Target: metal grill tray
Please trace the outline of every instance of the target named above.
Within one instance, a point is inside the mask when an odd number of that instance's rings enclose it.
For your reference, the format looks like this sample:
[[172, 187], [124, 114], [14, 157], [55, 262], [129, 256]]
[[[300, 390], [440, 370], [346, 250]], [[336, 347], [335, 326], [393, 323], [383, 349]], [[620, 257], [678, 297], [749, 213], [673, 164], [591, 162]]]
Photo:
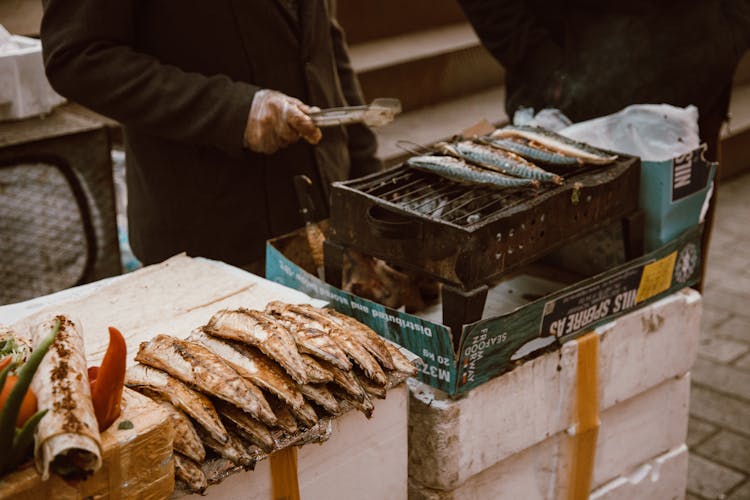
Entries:
[[338, 246], [354, 248], [403, 267], [424, 272], [447, 283], [469, 290], [496, 278], [513, 268], [533, 261], [557, 247], [609, 223], [635, 213], [638, 209], [640, 162], [638, 158], [621, 156], [615, 163], [605, 166], [590, 166], [566, 174], [563, 185], [496, 190], [460, 184], [429, 173], [414, 170], [403, 165], [358, 179], [334, 183], [331, 190], [330, 242]]

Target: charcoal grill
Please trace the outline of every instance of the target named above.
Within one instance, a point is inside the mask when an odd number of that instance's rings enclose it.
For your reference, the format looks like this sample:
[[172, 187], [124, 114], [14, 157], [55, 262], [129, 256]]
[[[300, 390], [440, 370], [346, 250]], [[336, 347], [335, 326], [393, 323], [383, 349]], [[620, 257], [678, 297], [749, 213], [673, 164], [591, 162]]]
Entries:
[[417, 171], [403, 165], [358, 179], [332, 184], [330, 232], [324, 245], [325, 277], [330, 284], [341, 286], [344, 251], [351, 248], [384, 260], [389, 263], [427, 275], [443, 282], [443, 322], [453, 330], [454, 340], [460, 335], [462, 325], [481, 319], [489, 283], [498, 280], [509, 271], [536, 260], [565, 243], [618, 220], [622, 221], [627, 258], [642, 254], [642, 215], [638, 209], [640, 162], [636, 157], [620, 157], [614, 164], [585, 167], [570, 173], [559, 172], [565, 179], [563, 185], [499, 190], [463, 185], [426, 172]]

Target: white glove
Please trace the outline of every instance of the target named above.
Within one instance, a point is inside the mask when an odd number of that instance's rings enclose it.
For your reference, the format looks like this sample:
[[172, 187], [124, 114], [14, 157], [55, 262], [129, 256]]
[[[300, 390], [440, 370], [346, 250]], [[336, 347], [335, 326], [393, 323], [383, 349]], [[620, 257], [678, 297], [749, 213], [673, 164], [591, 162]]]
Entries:
[[257, 92], [253, 99], [244, 136], [246, 146], [253, 151], [268, 154], [272, 153], [297, 141], [301, 138], [312, 144], [317, 144], [322, 137], [322, 133], [307, 114], [317, 111], [318, 108], [307, 106], [299, 100], [274, 90], [263, 89]]

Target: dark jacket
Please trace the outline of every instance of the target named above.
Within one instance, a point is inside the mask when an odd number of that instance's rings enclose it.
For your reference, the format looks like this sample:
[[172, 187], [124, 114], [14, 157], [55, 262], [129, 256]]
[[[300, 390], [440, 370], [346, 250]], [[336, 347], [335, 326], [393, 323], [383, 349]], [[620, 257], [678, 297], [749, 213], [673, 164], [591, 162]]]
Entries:
[[[702, 120], [720, 121], [725, 117], [732, 77], [740, 57], [750, 44], [750, 0], [550, 0], [459, 0], [483, 43], [506, 70], [506, 106], [510, 117], [520, 105], [538, 109], [555, 106], [576, 122], [615, 112], [630, 104], [643, 103], [667, 103], [679, 106], [697, 105]], [[718, 132], [718, 124], [714, 123], [709, 127]]]
[[269, 156], [243, 150], [243, 135], [254, 93], [262, 87], [277, 90], [322, 108], [362, 103], [361, 91], [350, 66], [343, 34], [323, 0], [302, 0], [298, 23], [277, 0], [78, 0], [72, 4], [63, 0], [46, 0], [41, 32], [47, 75], [53, 87], [64, 96], [123, 123], [127, 157], [128, 210], [131, 244], [137, 256], [146, 264], [158, 262], [181, 251], [242, 265], [262, 257], [266, 239], [303, 225], [292, 183], [294, 174], [308, 174], [318, 186], [377, 170], [374, 134], [363, 126], [327, 128], [322, 142], [313, 148], [302, 141]]

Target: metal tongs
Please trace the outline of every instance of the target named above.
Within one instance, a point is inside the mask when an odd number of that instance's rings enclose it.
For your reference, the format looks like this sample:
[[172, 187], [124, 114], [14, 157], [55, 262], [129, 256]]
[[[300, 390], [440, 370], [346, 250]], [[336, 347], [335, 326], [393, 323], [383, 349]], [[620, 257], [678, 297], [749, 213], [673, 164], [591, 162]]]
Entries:
[[371, 127], [376, 127], [384, 125], [390, 122], [394, 119], [396, 114], [400, 113], [402, 109], [400, 100], [395, 98], [377, 98], [368, 105], [342, 107], [325, 109], [309, 114], [316, 126], [321, 127], [325, 127], [358, 123], [363, 123]]

